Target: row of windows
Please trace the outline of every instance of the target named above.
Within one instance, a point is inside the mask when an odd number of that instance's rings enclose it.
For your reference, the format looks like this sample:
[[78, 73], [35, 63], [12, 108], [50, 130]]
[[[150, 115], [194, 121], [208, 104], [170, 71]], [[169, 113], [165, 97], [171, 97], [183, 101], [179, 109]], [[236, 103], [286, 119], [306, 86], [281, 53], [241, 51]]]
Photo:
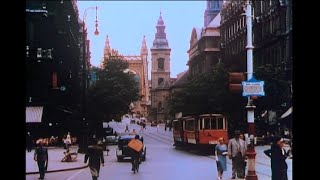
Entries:
[[257, 62], [257, 66], [260, 66], [266, 64], [280, 65], [283, 60], [284, 62], [285, 58], [286, 50], [284, 45], [277, 44], [270, 48], [264, 49], [258, 52], [257, 53], [254, 58], [256, 61], [254, 62]]
[[196, 130], [209, 129], [215, 130], [222, 129], [226, 129], [226, 123], [223, 117], [210, 117], [212, 118], [206, 117], [208, 118], [203, 118], [198, 121], [195, 121], [194, 119], [186, 120], [185, 123], [185, 130], [194, 131], [196, 126], [198, 126], [198, 122], [199, 122], [199, 127], [196, 128]]
[[241, 29], [246, 28], [246, 17], [244, 16], [240, 16], [240, 18], [236, 21], [224, 31], [224, 35], [223, 36], [224, 40], [230, 39], [232, 37], [240, 31]]

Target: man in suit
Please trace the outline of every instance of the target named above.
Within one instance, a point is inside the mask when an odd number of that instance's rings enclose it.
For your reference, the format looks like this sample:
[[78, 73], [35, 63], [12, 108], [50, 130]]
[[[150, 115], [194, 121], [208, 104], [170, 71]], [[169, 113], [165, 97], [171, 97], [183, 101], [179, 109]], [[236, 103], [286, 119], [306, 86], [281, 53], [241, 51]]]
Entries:
[[48, 161], [48, 153], [47, 148], [43, 147], [43, 143], [44, 143], [42, 139], [39, 139], [37, 142], [38, 146], [35, 150], [34, 156], [34, 160], [37, 161], [38, 166], [40, 175], [39, 179], [44, 179], [45, 173], [46, 169], [47, 171]]
[[85, 155], [84, 163], [88, 163], [87, 162], [89, 158], [89, 167], [92, 175], [92, 179], [95, 180], [97, 180], [99, 176], [100, 168], [100, 163], [103, 167], [104, 165], [103, 148], [100, 146], [98, 144], [96, 139], [93, 140], [93, 145], [91, 145], [89, 146], [86, 154]]
[[240, 131], [236, 130], [238, 131], [235, 131], [235, 137], [229, 140], [228, 147], [228, 153], [229, 157], [232, 161], [232, 178], [230, 179], [235, 179], [236, 177], [240, 178], [244, 178], [244, 169], [246, 153], [247, 149], [245, 141], [240, 138]]

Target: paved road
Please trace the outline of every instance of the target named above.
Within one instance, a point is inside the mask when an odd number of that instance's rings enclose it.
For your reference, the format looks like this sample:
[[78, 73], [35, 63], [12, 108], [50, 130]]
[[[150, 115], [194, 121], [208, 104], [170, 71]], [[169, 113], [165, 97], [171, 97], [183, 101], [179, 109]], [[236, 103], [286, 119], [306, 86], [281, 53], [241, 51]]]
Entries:
[[[176, 149], [173, 145], [172, 132], [168, 131], [164, 131], [164, 127], [160, 126], [158, 131], [156, 127], [151, 127], [148, 125], [146, 130], [140, 132], [144, 137], [144, 141], [147, 147], [147, 161], [141, 164], [141, 172], [134, 174], [130, 171], [130, 163], [126, 162], [117, 162], [115, 154], [115, 150], [116, 146], [109, 146], [110, 151], [109, 156], [105, 155], [106, 166], [101, 168], [100, 179], [121, 179], [157, 180], [161, 180], [165, 179], [169, 180], [174, 179], [199, 180], [216, 179], [217, 175], [216, 171], [215, 156], [201, 156], [191, 151], [181, 150]], [[257, 153], [256, 164], [256, 169], [259, 180], [271, 180], [270, 176], [271, 172], [270, 167], [270, 159], [263, 154], [263, 150], [269, 148], [269, 146], [257, 146], [256, 149]], [[87, 180], [91, 178], [89, 168], [79, 168], [81, 169], [60, 172], [46, 173], [46, 179], [73, 180]], [[86, 164], [83, 163], [83, 154], [79, 154], [79, 161], [72, 164], [66, 163], [62, 165], [58, 160], [61, 160], [64, 150], [61, 148], [49, 148], [50, 159], [51, 157], [49, 168], [65, 168], [75, 166], [82, 167]], [[33, 153], [27, 153], [27, 171], [37, 170], [35, 162], [31, 160]], [[115, 123], [110, 123], [110, 126], [114, 128], [117, 132], [124, 132], [125, 128], [125, 124]], [[288, 172], [289, 180], [292, 180], [292, 159], [287, 160], [289, 167]], [[226, 179], [231, 177], [231, 163], [228, 159], [228, 169], [225, 173]], [[25, 176], [27, 180], [33, 180], [38, 178], [39, 174], [29, 174]], [[139, 133], [140, 127], [132, 124], [129, 126], [131, 131], [134, 127]], [[78, 147], [72, 147], [76, 149]]]

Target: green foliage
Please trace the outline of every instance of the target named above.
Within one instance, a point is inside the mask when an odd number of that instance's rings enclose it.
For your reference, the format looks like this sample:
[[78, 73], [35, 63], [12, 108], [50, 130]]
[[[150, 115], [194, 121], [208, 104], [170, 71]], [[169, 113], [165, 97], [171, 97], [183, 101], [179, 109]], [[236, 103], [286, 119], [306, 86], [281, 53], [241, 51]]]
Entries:
[[254, 102], [257, 107], [256, 111], [261, 114], [263, 110], [272, 110], [277, 111], [281, 109], [281, 105], [282, 103], [287, 101], [289, 97], [290, 93], [290, 87], [289, 82], [285, 79], [285, 75], [284, 73], [279, 66], [274, 66], [270, 64], [266, 64], [268, 65], [261, 66], [257, 68], [255, 75], [256, 79], [265, 81], [265, 86], [264, 88], [265, 92], [265, 96], [261, 97], [260, 97]]
[[92, 121], [92, 123], [98, 124], [103, 121], [108, 121], [119, 116], [124, 114], [128, 112], [130, 103], [139, 100], [139, 95], [138, 84], [135, 82], [133, 74], [127, 73], [123, 71], [129, 67], [128, 63], [124, 61], [121, 55], [115, 55], [110, 58], [105, 58], [102, 64], [104, 64], [103, 68], [98, 70], [97, 73], [98, 78], [97, 82], [90, 87], [88, 91], [88, 103], [87, 107], [88, 111], [88, 115]]
[[182, 112], [183, 116], [199, 114], [210, 113], [220, 113], [225, 115], [229, 121], [228, 125], [231, 133], [235, 129], [245, 129], [246, 122], [244, 117], [246, 110], [245, 111], [246, 98], [245, 98], [238, 94], [234, 94], [230, 93], [229, 89], [229, 85], [228, 70], [224, 66], [224, 64], [220, 63], [215, 66], [211, 72], [205, 73], [197, 76], [189, 80], [188, 85], [183, 89], [179, 91], [173, 93], [169, 102], [170, 110], [170, 114], [173, 115], [177, 112]]

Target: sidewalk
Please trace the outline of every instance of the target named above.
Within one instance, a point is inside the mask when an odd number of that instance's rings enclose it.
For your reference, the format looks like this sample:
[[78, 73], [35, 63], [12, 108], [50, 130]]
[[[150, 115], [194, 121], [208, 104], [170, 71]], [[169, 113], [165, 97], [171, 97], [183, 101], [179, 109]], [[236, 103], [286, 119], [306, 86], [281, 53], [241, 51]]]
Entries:
[[[73, 162], [61, 162], [61, 160], [64, 156], [65, 149], [62, 147], [48, 147], [48, 151], [49, 161], [48, 166], [47, 173], [52, 172], [62, 171], [69, 170], [77, 169], [86, 168], [88, 165], [84, 163], [84, 154], [78, 153], [77, 157], [77, 161]], [[33, 160], [34, 154], [34, 149], [30, 152], [26, 152], [26, 174], [36, 174], [38, 173], [38, 169], [37, 162]], [[73, 146], [69, 148], [71, 152], [75, 152], [78, 150], [78, 146]]]

